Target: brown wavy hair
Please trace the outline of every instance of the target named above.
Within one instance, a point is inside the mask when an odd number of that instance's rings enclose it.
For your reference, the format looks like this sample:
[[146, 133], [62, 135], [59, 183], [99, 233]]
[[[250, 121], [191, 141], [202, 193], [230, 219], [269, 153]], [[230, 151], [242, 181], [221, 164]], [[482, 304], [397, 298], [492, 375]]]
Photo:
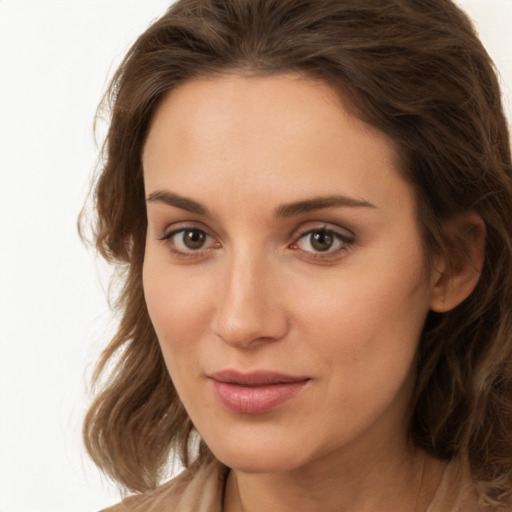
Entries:
[[480, 484], [483, 503], [496, 507], [511, 503], [512, 485], [512, 174], [509, 136], [494, 66], [466, 15], [450, 0], [179, 0], [138, 38], [116, 72], [102, 104], [110, 114], [101, 167], [92, 194], [94, 243], [101, 255], [123, 272], [116, 306], [120, 315], [119, 329], [101, 356], [94, 378], [101, 388], [86, 416], [83, 430], [86, 448], [97, 465], [128, 490], [141, 491], [157, 486], [170, 453], [178, 453], [184, 466], [213, 456], [202, 442], [195, 453], [190, 447], [195, 431], [177, 395], [167, 371], [146, 308], [141, 280], [146, 230], [146, 215], [141, 155], [150, 122], [163, 97], [176, 86], [194, 78], [232, 73], [264, 76], [294, 71], [322, 80], [341, 92], [357, 116], [391, 136], [399, 149], [402, 174], [418, 191], [419, 217], [428, 256], [453, 248], [464, 252], [465, 241], [446, 228], [450, 220], [465, 212], [476, 211], [486, 223], [487, 235], [485, 260], [479, 283], [471, 296], [455, 309], [443, 314], [429, 312], [420, 341], [411, 435], [416, 444], [441, 459], [458, 457]]

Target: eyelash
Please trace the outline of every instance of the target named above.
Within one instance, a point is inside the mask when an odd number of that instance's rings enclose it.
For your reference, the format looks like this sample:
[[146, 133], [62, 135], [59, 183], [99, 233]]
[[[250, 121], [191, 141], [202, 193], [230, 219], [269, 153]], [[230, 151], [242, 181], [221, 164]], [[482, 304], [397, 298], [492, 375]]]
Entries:
[[202, 259], [210, 249], [203, 249], [183, 251], [176, 248], [171, 242], [173, 237], [181, 233], [184, 235], [187, 232], [196, 232], [204, 234], [208, 237], [213, 239], [214, 238], [204, 230], [194, 226], [183, 226], [173, 230], [158, 239], [163, 242], [165, 242], [170, 251], [177, 257], [181, 258], [196, 259]]
[[[293, 250], [301, 251], [304, 258], [314, 260], [320, 260], [327, 261], [339, 258], [341, 254], [349, 251], [352, 247], [355, 241], [354, 237], [346, 235], [324, 225], [324, 226], [312, 228], [298, 233], [295, 237], [295, 241], [287, 247]], [[198, 260], [205, 258], [210, 250], [216, 247], [209, 247], [205, 249], [201, 248], [197, 250], [190, 249], [186, 251], [178, 249], [172, 243], [172, 238], [180, 233], [183, 235], [187, 232], [195, 232], [200, 233], [213, 240], [213, 236], [209, 235], [206, 230], [193, 226], [182, 226], [167, 233], [163, 236], [158, 238], [159, 241], [165, 242], [170, 251], [178, 258], [184, 258]], [[339, 246], [334, 250], [328, 249], [325, 251], [308, 251], [298, 248], [299, 241], [316, 233], [322, 233], [331, 236], [335, 242], [339, 242]], [[217, 247], [221, 246], [217, 242]], [[311, 244], [311, 238], [309, 243]]]
[[[300, 233], [290, 247], [295, 250], [298, 250], [302, 252], [304, 258], [315, 260], [327, 261], [339, 258], [341, 254], [345, 253], [351, 249], [355, 241], [354, 237], [343, 234], [336, 230], [328, 227], [324, 225], [325, 226], [312, 228]], [[306, 251], [297, 247], [300, 240], [301, 240], [316, 233], [321, 233], [326, 234], [332, 237], [334, 243], [339, 242], [339, 246], [333, 250], [330, 248], [325, 251]], [[310, 237], [309, 244], [311, 245], [312, 241]]]

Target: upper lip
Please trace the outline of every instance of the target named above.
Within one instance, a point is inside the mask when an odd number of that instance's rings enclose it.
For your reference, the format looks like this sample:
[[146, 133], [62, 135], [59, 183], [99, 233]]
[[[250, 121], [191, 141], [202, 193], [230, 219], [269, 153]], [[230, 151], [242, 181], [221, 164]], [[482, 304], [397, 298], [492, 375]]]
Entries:
[[246, 373], [235, 370], [228, 369], [209, 374], [208, 377], [216, 381], [224, 383], [235, 384], [243, 386], [259, 386], [299, 382], [305, 381], [310, 379], [309, 377], [301, 376], [293, 376], [276, 372], [263, 370], [259, 370]]

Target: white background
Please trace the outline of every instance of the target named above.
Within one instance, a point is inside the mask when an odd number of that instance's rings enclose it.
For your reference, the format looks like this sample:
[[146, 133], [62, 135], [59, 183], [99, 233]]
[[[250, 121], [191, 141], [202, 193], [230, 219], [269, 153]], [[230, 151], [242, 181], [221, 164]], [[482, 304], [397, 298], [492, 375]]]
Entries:
[[[170, 0], [0, 0], [0, 512], [92, 512], [119, 500], [115, 488], [102, 478], [86, 457], [80, 441], [81, 422], [88, 401], [86, 388], [92, 366], [113, 328], [105, 298], [107, 283], [105, 270], [83, 246], [76, 235], [76, 219], [87, 192], [97, 153], [92, 131], [95, 108], [112, 73], [130, 44], [149, 23], [165, 11]], [[506, 94], [507, 111], [511, 114], [512, 66], [512, 0], [460, 0], [475, 20], [485, 44], [499, 67]]]

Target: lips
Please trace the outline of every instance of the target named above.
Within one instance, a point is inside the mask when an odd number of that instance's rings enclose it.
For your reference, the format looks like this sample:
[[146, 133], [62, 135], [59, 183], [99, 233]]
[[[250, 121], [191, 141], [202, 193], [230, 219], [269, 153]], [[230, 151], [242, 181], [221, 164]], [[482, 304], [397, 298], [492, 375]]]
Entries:
[[223, 406], [234, 412], [248, 414], [258, 414], [271, 411], [293, 398], [302, 391], [311, 379], [308, 377], [287, 375], [273, 372], [259, 371], [248, 373], [243, 373], [231, 370], [219, 371], [208, 376], [213, 387], [214, 395]]

